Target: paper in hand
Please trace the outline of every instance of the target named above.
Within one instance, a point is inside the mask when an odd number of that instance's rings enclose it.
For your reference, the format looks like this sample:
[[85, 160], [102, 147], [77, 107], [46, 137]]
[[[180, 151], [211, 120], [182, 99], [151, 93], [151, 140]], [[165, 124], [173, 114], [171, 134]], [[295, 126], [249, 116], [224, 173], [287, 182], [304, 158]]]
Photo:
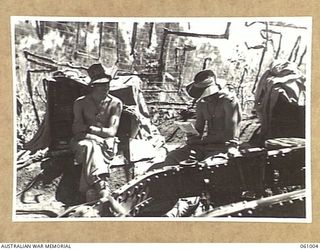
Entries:
[[195, 128], [193, 124], [194, 123], [188, 122], [175, 122], [184, 133], [185, 131], [185, 133], [197, 136], [199, 135], [199, 133]]

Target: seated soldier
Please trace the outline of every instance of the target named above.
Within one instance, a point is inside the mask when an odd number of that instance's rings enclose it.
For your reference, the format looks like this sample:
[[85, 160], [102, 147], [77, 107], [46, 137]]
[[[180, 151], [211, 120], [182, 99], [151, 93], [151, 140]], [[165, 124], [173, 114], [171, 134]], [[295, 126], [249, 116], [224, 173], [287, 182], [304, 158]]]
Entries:
[[[223, 91], [216, 81], [216, 77], [213, 71], [209, 70], [203, 70], [195, 75], [193, 82], [186, 87], [188, 94], [195, 99], [196, 105], [196, 117], [195, 128], [199, 134], [197, 135], [187, 135], [187, 145], [170, 152], [163, 163], [153, 165], [149, 170], [155, 169], [160, 167], [177, 165], [181, 162], [189, 159], [191, 154], [199, 161], [210, 161], [210, 158], [218, 154], [227, 152], [226, 142], [235, 140], [239, 135], [241, 116], [240, 107], [236, 97], [227, 92]], [[190, 212], [192, 209], [197, 207], [194, 203], [199, 198], [195, 197], [193, 198], [187, 198], [176, 200], [159, 201], [159, 204], [162, 204], [164, 210], [171, 207], [172, 209], [165, 215], [169, 217], [181, 217]]]
[[[241, 119], [240, 107], [235, 96], [231, 96], [231, 94], [222, 91], [220, 86], [216, 83], [216, 77], [213, 71], [209, 70], [204, 70], [195, 75], [193, 82], [186, 87], [188, 94], [196, 100], [196, 118], [195, 127], [199, 134], [200, 135], [187, 135], [187, 145], [171, 152], [167, 156], [164, 165], [176, 165], [180, 162], [189, 158], [191, 150], [195, 151], [195, 156], [197, 160], [201, 161], [215, 154], [225, 152], [226, 150], [226, 142], [236, 139], [239, 135], [239, 126]], [[208, 128], [205, 134], [205, 126]]]
[[113, 157], [116, 140], [115, 136], [118, 128], [123, 105], [121, 100], [109, 94], [109, 85], [111, 77], [105, 73], [102, 64], [94, 64], [88, 69], [88, 73], [91, 79], [90, 86], [90, 93], [77, 99], [74, 103], [74, 120], [72, 128], [73, 132], [73, 137], [71, 141], [71, 147], [75, 155], [76, 161], [82, 165], [82, 169], [79, 189], [81, 193], [86, 194], [86, 200], [89, 201], [105, 198], [109, 200], [115, 212], [122, 214], [123, 212], [121, 206], [112, 198], [108, 183], [106, 180], [110, 173], [110, 163]]

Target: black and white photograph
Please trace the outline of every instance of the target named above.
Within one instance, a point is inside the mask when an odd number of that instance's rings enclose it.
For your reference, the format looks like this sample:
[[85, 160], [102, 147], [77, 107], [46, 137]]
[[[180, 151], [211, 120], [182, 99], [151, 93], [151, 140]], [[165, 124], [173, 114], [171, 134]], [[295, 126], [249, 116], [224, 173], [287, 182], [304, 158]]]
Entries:
[[312, 17], [228, 17], [221, 18], [183, 17], [175, 18], [57, 17], [13, 16], [11, 20], [14, 116], [13, 221], [183, 221], [270, 222], [311, 222], [311, 195], [310, 117]]

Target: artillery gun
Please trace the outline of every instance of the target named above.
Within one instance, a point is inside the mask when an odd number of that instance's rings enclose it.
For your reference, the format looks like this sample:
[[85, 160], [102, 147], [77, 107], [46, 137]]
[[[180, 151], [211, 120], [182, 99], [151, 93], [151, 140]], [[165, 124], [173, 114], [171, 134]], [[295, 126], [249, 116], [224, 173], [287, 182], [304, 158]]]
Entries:
[[[304, 172], [305, 160], [305, 146], [302, 139], [293, 138], [282, 139], [272, 140], [273, 145], [277, 141], [286, 141], [288, 146], [279, 149], [251, 148], [240, 150], [240, 154], [224, 158], [214, 156], [207, 162], [198, 162], [192, 159], [182, 162], [176, 166], [169, 166], [149, 171], [142, 175], [136, 177], [113, 192], [113, 197], [124, 207], [127, 212], [126, 216], [141, 217], [148, 217], [163, 216], [172, 208], [179, 198], [186, 197], [203, 196], [210, 197], [201, 202], [211, 205], [206, 208], [202, 207], [202, 213], [192, 215], [196, 217], [218, 217], [227, 216], [250, 217], [282, 217], [305, 218], [305, 176]], [[104, 216], [113, 216], [111, 207], [106, 203]], [[77, 207], [68, 210], [62, 217], [74, 212]], [[278, 206], [282, 209], [274, 209]], [[282, 194], [276, 190], [281, 190]]]

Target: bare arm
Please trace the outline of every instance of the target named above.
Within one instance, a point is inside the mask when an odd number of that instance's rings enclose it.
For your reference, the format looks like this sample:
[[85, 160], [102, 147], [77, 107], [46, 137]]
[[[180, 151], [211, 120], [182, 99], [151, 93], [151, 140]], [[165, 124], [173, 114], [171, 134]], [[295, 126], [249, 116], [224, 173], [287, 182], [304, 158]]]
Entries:
[[88, 125], [85, 124], [84, 121], [82, 113], [83, 112], [81, 102], [80, 100], [76, 100], [74, 103], [73, 107], [74, 121], [73, 119], [72, 130], [73, 134], [75, 138], [79, 138], [84, 137], [88, 129]]
[[195, 127], [198, 132], [199, 132], [200, 136], [200, 138], [203, 134], [204, 129], [205, 125], [205, 121], [200, 104], [198, 104], [196, 108], [196, 120]]
[[205, 120], [200, 106], [199, 103], [196, 108], [196, 120], [195, 127], [196, 129], [199, 133], [200, 134], [196, 136], [194, 135], [187, 135], [187, 144], [200, 144], [202, 143], [201, 139], [203, 134], [205, 124]]
[[110, 116], [109, 123], [106, 127], [90, 126], [90, 133], [105, 138], [109, 137], [113, 137], [116, 135], [119, 125], [121, 115], [122, 111], [122, 104], [121, 102], [117, 102], [111, 107], [110, 112]]

